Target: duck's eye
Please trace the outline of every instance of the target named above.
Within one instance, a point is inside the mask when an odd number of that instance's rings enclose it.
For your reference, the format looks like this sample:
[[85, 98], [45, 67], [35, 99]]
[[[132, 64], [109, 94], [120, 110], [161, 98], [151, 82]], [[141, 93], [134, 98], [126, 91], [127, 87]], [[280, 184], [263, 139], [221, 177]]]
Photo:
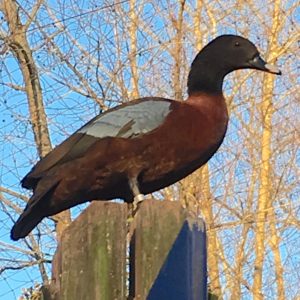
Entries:
[[239, 47], [240, 45], [240, 43], [239, 42], [235, 42], [235, 47]]

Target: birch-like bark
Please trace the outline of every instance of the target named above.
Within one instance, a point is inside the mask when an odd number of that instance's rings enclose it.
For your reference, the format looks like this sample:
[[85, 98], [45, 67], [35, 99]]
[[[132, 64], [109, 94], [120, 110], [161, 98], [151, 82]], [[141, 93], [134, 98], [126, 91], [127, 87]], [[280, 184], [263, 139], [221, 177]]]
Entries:
[[[279, 240], [275, 226], [275, 215], [273, 209], [271, 176], [272, 172], [271, 167], [271, 158], [272, 152], [271, 148], [272, 126], [272, 118], [274, 111], [272, 100], [272, 95], [274, 87], [274, 76], [268, 74], [264, 76], [263, 85], [263, 100], [261, 105], [261, 109], [263, 120], [263, 129], [261, 139], [261, 157], [260, 182], [256, 223], [255, 252], [256, 256], [254, 264], [254, 274], [253, 291], [255, 300], [263, 300], [263, 295], [262, 291], [263, 283], [263, 269], [266, 247], [266, 241], [268, 237], [266, 234], [266, 225], [269, 220], [270, 222], [270, 229], [271, 237], [270, 241], [272, 250], [274, 255], [275, 265], [275, 269], [277, 284], [278, 299], [284, 299], [284, 289], [281, 257], [279, 249]], [[280, 0], [274, 2], [272, 29], [270, 33], [271, 38], [269, 46], [269, 61], [271, 61], [278, 56], [278, 47], [277, 43], [280, 9]]]
[[131, 93], [130, 97], [132, 98], [131, 100], [139, 98], [138, 78], [137, 59], [137, 31], [138, 17], [136, 13], [137, 10], [136, 5], [136, 0], [130, 0], [129, 4], [130, 6], [129, 16], [130, 22], [129, 30], [130, 44], [130, 51], [129, 55], [130, 59], [131, 77]]
[[183, 46], [182, 48], [183, 36], [183, 15], [185, 7], [185, 0], [180, 0], [179, 3], [179, 8], [178, 17], [176, 18], [171, 16], [172, 23], [174, 28], [175, 28], [176, 34], [174, 40], [174, 47], [172, 52], [171, 53], [174, 59], [175, 65], [174, 64], [173, 75], [173, 82], [175, 94], [174, 93], [174, 98], [180, 100], [182, 100], [183, 95], [182, 91], [181, 82], [181, 74], [182, 56], [182, 52]]

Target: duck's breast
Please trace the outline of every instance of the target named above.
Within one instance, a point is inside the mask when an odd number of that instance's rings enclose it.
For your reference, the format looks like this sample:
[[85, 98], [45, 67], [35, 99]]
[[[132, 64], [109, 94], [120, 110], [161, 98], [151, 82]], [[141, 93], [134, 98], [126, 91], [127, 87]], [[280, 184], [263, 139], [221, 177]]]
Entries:
[[173, 102], [172, 107], [172, 111], [161, 126], [146, 137], [144, 137], [144, 141], [148, 146], [144, 148], [143, 157], [147, 157], [148, 165], [145, 169], [143, 176], [143, 181], [151, 181], [163, 177], [168, 177], [171, 173], [176, 175], [170, 177], [174, 181], [181, 179], [202, 165], [216, 152], [223, 140], [226, 131], [228, 120], [227, 110], [224, 98], [222, 95], [213, 98], [214, 104], [207, 95], [190, 98], [186, 101], [180, 102]]

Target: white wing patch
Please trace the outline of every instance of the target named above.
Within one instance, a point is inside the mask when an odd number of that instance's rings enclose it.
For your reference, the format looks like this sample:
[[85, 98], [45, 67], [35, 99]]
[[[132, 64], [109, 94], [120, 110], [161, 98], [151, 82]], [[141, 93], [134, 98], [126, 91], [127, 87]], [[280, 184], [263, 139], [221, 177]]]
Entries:
[[166, 101], [158, 101], [148, 100], [135, 104], [125, 106], [99, 116], [93, 122], [88, 124], [79, 130], [78, 132], [100, 138], [109, 137], [120, 137], [124, 138], [137, 137], [138, 135], [147, 133], [153, 130], [162, 124], [165, 118], [169, 114], [171, 103]]

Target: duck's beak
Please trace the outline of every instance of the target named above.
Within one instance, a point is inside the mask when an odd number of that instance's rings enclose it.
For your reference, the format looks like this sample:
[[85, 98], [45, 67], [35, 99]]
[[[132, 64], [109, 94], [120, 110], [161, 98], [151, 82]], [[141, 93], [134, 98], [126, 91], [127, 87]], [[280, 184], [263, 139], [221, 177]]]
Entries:
[[280, 70], [279, 70], [277, 66], [266, 63], [259, 55], [258, 55], [249, 61], [249, 63], [252, 68], [267, 72], [274, 74], [280, 75], [282, 74]]

